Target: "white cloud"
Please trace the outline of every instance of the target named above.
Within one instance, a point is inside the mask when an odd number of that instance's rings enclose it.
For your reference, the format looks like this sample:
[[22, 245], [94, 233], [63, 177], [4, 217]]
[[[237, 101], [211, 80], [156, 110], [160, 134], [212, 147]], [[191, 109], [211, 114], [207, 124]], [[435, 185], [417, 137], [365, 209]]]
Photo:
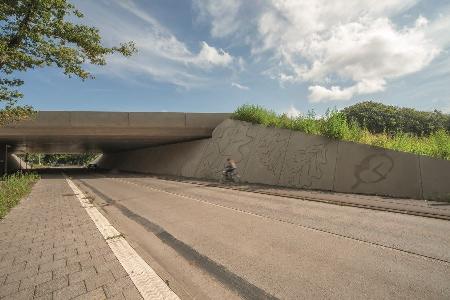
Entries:
[[308, 89], [310, 92], [309, 98], [311, 102], [322, 102], [334, 100], [347, 100], [356, 95], [368, 94], [383, 91], [385, 87], [385, 81], [381, 79], [379, 80], [370, 80], [364, 79], [352, 86], [344, 88], [337, 86], [331, 86], [329, 89], [319, 85], [310, 86]]
[[[225, 36], [241, 30], [249, 31], [247, 41], [256, 60], [261, 61], [261, 57], [268, 57], [269, 69], [265, 73], [279, 80], [281, 84], [303, 82], [309, 83], [309, 98], [312, 102], [346, 100], [356, 96], [383, 91], [389, 80], [419, 71], [428, 65], [440, 52], [443, 42], [437, 42], [438, 38], [450, 40], [441, 36], [444, 31], [448, 34], [448, 18], [443, 17], [437, 22], [430, 21], [419, 15], [415, 23], [408, 26], [400, 26], [394, 23], [392, 18], [417, 4], [418, 0], [341, 0], [329, 1], [325, 0], [303, 1], [294, 0], [234, 1], [232, 6], [239, 9], [228, 10], [211, 4], [210, 0], [196, 0], [208, 4], [203, 7], [203, 15], [208, 13], [212, 23], [211, 35], [217, 36], [218, 23], [223, 19], [234, 20], [233, 30], [227, 32]], [[237, 15], [244, 5], [253, 5], [256, 11], [255, 15]], [[253, 30], [249, 30], [244, 24], [255, 24]]]
[[242, 90], [249, 90], [250, 88], [248, 86], [242, 85], [238, 83], [234, 82], [232, 82], [231, 85], [233, 87], [235, 87]]
[[221, 49], [217, 49], [208, 45], [206, 42], [202, 42], [202, 48], [198, 55], [193, 59], [193, 62], [198, 63], [199, 66], [209, 67], [212, 66], [226, 66], [230, 65], [233, 61], [233, 57], [228, 53]]
[[292, 105], [291, 105], [289, 109], [286, 111], [286, 115], [291, 118], [296, 118], [300, 116], [301, 114], [301, 112], [296, 108]]
[[108, 65], [104, 68], [105, 72], [126, 78], [130, 74], [143, 80], [149, 77], [155, 80], [169, 83], [187, 88], [195, 87], [204, 85], [211, 80], [210, 71], [214, 68], [228, 67], [235, 62], [233, 56], [221, 49], [217, 49], [204, 41], [200, 43], [200, 50], [196, 53], [192, 51], [169, 30], [162, 25], [154, 18], [139, 7], [135, 5], [133, 1], [121, 1], [117, 0], [107, 2], [103, 1], [89, 2], [89, 8], [84, 10], [87, 14], [88, 20], [101, 30], [103, 36], [110, 44], [117, 44], [126, 40], [134, 41], [138, 50], [137, 54], [129, 58], [117, 56], [111, 57]]
[[218, 1], [216, 0], [194, 0], [193, 2], [195, 7], [198, 11], [201, 18], [207, 18], [212, 15], [211, 32], [212, 36], [217, 37], [223, 37], [231, 34], [238, 30], [239, 24], [237, 21], [239, 9], [241, 5], [241, 1], [237, 0]]

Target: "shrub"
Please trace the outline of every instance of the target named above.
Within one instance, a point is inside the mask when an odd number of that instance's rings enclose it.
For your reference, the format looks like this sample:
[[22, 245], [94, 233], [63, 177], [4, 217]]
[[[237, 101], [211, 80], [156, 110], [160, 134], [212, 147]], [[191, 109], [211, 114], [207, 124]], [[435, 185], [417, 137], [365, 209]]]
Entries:
[[366, 101], [348, 107], [342, 110], [346, 117], [348, 122], [356, 122], [359, 126], [367, 128], [370, 132], [375, 134], [386, 133], [394, 135], [398, 132], [409, 133], [418, 136], [427, 136], [436, 131], [443, 129], [450, 131], [450, 115], [442, 113], [438, 111], [430, 112], [419, 111], [409, 108], [402, 108], [370, 101]]
[[321, 125], [321, 134], [327, 137], [337, 139], [344, 139], [348, 135], [349, 131], [349, 127], [345, 115], [337, 110], [333, 109], [334, 110], [327, 110], [325, 116], [322, 120]]
[[249, 122], [255, 124], [259, 124], [269, 126], [273, 126], [278, 123], [278, 118], [275, 112], [269, 110], [257, 105], [250, 105], [246, 104], [238, 108], [233, 114], [232, 118], [235, 119], [244, 121]]

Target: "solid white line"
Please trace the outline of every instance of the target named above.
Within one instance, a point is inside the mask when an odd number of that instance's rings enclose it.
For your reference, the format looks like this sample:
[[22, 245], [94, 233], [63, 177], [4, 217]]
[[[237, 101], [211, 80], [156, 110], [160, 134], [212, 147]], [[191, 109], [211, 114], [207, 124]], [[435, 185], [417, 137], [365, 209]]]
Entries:
[[83, 207], [91, 218], [117, 258], [126, 271], [144, 299], [180, 299], [164, 282], [156, 273], [139, 255], [120, 234], [98, 210], [75, 184], [65, 175], [64, 175], [68, 184], [71, 188]]

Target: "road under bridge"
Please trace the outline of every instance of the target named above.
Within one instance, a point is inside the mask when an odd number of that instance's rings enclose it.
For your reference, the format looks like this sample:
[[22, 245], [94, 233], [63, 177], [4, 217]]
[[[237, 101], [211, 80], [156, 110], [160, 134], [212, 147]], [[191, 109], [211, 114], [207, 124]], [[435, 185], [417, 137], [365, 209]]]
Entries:
[[115, 152], [200, 139], [210, 137], [214, 128], [229, 116], [229, 114], [217, 113], [136, 112], [96, 112], [66, 111], [40, 111], [33, 119], [12, 124], [0, 129], [0, 155], [1, 159], [0, 170], [4, 170], [9, 155], [13, 153], [54, 153]]

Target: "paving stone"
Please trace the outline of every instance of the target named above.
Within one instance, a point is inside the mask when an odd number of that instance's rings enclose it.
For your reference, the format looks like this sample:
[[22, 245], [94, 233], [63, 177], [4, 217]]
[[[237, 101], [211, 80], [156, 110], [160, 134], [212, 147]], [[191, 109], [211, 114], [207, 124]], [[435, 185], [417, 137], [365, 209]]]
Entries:
[[126, 300], [132, 300], [143, 299], [143, 298], [135, 286], [132, 287], [128, 288], [127, 288], [122, 291], [124, 295]]
[[92, 258], [88, 252], [87, 253], [79, 254], [78, 255], [67, 258], [67, 262], [68, 264], [78, 262], [84, 261]]
[[30, 261], [34, 261], [40, 259], [41, 255], [40, 253], [29, 253], [29, 254], [21, 256], [16, 256], [14, 259], [13, 264], [15, 265], [21, 263]]
[[116, 261], [107, 262], [100, 265], [95, 265], [95, 267], [98, 273], [102, 273], [104, 272], [111, 271], [116, 280], [126, 276], [128, 276], [128, 275], [125, 270], [120, 263], [116, 260]]
[[108, 298], [116, 295], [122, 293], [122, 290], [135, 286], [129, 277], [124, 277], [112, 283], [105, 285], [104, 288], [106, 294]]
[[76, 262], [77, 263], [72, 263], [59, 269], [53, 270], [53, 279], [54, 279], [71, 274], [77, 272], [81, 271], [81, 267], [80, 263]]
[[10, 283], [12, 282], [19, 281], [22, 279], [34, 276], [38, 274], [38, 268], [36, 267], [32, 267], [21, 271], [9, 274], [8, 275], [6, 279], [6, 283]]
[[36, 287], [36, 290], [35, 295], [38, 296], [42, 296], [46, 294], [51, 293], [57, 290], [65, 287], [68, 286], [68, 278], [69, 277], [65, 276], [64, 277], [60, 277], [47, 282], [41, 284]]
[[72, 249], [67, 251], [56, 253], [54, 255], [54, 259], [57, 260], [64, 258], [69, 258], [75, 256], [79, 255], [78, 254], [76, 249]]
[[0, 274], [8, 274], [18, 272], [24, 270], [26, 266], [26, 262], [23, 262], [15, 265], [11, 265], [6, 267], [1, 268], [0, 270]]
[[110, 253], [112, 252], [105, 254], [103, 256], [105, 261], [108, 262], [117, 260], [117, 258], [114, 253]]
[[97, 273], [94, 267], [90, 267], [82, 270], [78, 272], [73, 273], [69, 275], [69, 282], [70, 284], [75, 283], [79, 281], [82, 281], [89, 278], [97, 275]]
[[105, 260], [103, 256], [97, 256], [97, 257], [85, 260], [80, 262], [80, 263], [83, 269], [84, 268], [94, 266], [98, 264], [106, 263], [105, 262]]
[[111, 272], [107, 272], [99, 274], [98, 275], [98, 276], [93, 277], [91, 280], [87, 281], [86, 282], [86, 286], [88, 291], [91, 291], [99, 287], [109, 284], [113, 283], [115, 281], [114, 277]]
[[101, 287], [87, 293], [81, 295], [73, 299], [80, 300], [101, 300], [106, 299], [106, 296], [102, 288]]
[[52, 300], [53, 298], [53, 297], [52, 293], [48, 293], [48, 294], [41, 296], [33, 298], [35, 300]]
[[75, 283], [68, 286], [59, 290], [53, 292], [53, 298], [54, 300], [59, 299], [65, 300], [66, 299], [71, 299], [75, 297], [85, 293], [86, 289], [85, 285], [83, 281], [82, 281]]
[[29, 267], [33, 266], [37, 266], [48, 263], [55, 261], [53, 259], [53, 254], [49, 255], [47, 255], [44, 253], [40, 258], [33, 260], [29, 260], [26, 262], [26, 266]]
[[100, 256], [104, 256], [110, 254], [115, 255], [111, 252], [111, 248], [107, 245], [106, 246], [100, 247], [95, 247], [95, 249], [90, 250], [91, 257], [94, 258]]
[[59, 260], [42, 264], [39, 267], [39, 272], [41, 273], [59, 269], [66, 266], [66, 259], [61, 259]]
[[31, 288], [35, 289], [34, 288], [34, 287], [42, 283], [52, 280], [52, 272], [46, 272], [48, 273], [44, 273], [38, 274], [35, 276], [27, 278], [21, 280], [19, 290], [23, 290]]
[[126, 300], [126, 299], [123, 293], [122, 292], [119, 294], [117, 294], [111, 297], [110, 297], [106, 299], [113, 300]]
[[28, 289], [22, 290], [14, 294], [8, 296], [7, 299], [10, 300], [25, 300], [32, 299], [34, 294], [34, 288], [30, 288]]

